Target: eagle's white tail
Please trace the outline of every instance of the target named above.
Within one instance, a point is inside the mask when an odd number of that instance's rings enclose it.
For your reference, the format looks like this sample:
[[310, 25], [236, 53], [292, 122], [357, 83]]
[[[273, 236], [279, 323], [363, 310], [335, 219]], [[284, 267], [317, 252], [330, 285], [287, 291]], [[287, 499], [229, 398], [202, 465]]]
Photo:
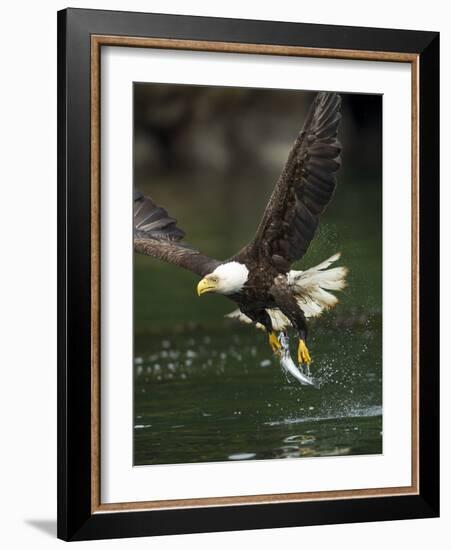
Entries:
[[[348, 268], [341, 266], [328, 269], [331, 264], [337, 261], [340, 257], [340, 253], [337, 253], [318, 265], [304, 271], [290, 271], [287, 276], [289, 285], [293, 288], [293, 294], [306, 317], [317, 317], [326, 309], [334, 307], [338, 302], [337, 296], [328, 291], [339, 291], [346, 287], [346, 276], [348, 272]], [[291, 325], [286, 316], [278, 309], [267, 309], [268, 314], [270, 315], [274, 330], [279, 331]], [[229, 318], [235, 318], [245, 323], [249, 324], [253, 321], [238, 309], [225, 316]], [[263, 329], [263, 325], [257, 324], [256, 326]]]
[[314, 317], [320, 315], [324, 309], [328, 309], [334, 307], [338, 302], [337, 296], [328, 291], [341, 291], [346, 285], [346, 276], [348, 272], [348, 268], [341, 266], [328, 269], [331, 264], [337, 261], [340, 257], [340, 253], [337, 253], [320, 264], [305, 271], [290, 271], [288, 274], [288, 282], [293, 288], [293, 292], [298, 302], [306, 317]]

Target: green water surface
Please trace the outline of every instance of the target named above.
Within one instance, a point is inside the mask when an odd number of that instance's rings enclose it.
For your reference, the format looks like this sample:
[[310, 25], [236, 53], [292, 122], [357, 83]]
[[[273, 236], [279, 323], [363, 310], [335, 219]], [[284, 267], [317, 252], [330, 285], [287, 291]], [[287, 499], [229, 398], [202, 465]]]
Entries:
[[[382, 453], [382, 252], [381, 187], [379, 179], [363, 184], [351, 174], [344, 172], [333, 201], [323, 217], [320, 229], [306, 256], [296, 267], [300, 269], [317, 264], [338, 251], [342, 252], [340, 263], [350, 268], [348, 288], [340, 294], [340, 304], [310, 325], [309, 349], [313, 357], [312, 372], [321, 382], [321, 389], [304, 387], [288, 379], [272, 356], [264, 333], [226, 320], [223, 315], [235, 308], [234, 304], [224, 297], [209, 295], [198, 298], [195, 291], [198, 279], [190, 273], [147, 257], [135, 255], [134, 274], [134, 451], [134, 465]], [[141, 182], [139, 187], [174, 214], [188, 234], [187, 239], [206, 253], [218, 258], [227, 258], [252, 238], [275, 179], [268, 178], [227, 181], [200, 179]], [[291, 340], [292, 357], [296, 356], [296, 341]]]

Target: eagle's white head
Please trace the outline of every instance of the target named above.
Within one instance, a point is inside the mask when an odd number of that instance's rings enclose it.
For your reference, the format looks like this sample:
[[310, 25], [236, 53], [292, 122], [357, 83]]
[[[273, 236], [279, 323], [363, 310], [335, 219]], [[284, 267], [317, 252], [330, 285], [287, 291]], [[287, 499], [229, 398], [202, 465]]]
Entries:
[[248, 278], [249, 270], [245, 265], [235, 261], [231, 261], [220, 265], [211, 273], [206, 275], [199, 283], [197, 287], [197, 291], [199, 296], [204, 293], [213, 292], [227, 295], [237, 293], [242, 289]]

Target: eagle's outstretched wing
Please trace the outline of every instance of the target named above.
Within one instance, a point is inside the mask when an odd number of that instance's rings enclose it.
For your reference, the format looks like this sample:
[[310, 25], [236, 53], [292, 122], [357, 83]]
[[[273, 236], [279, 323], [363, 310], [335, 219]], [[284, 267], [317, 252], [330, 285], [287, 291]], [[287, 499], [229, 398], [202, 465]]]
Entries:
[[239, 261], [258, 257], [260, 261], [269, 262], [281, 271], [288, 271], [293, 262], [302, 258], [315, 234], [321, 214], [332, 198], [336, 185], [335, 173], [339, 169], [341, 161], [340, 155], [341, 147], [337, 137], [337, 131], [341, 117], [340, 111], [341, 99], [337, 93], [320, 92], [316, 96], [308, 114], [303, 129], [299, 134], [289, 155], [287, 162], [270, 198], [253, 241], [239, 252], [234, 258]]
[[184, 231], [177, 227], [176, 220], [169, 215], [165, 209], [155, 204], [149, 197], [145, 197], [138, 191], [134, 191], [134, 251], [160, 259], [189, 270], [202, 277], [214, 270], [220, 262], [202, 254], [188, 244], [181, 241], [185, 235]]

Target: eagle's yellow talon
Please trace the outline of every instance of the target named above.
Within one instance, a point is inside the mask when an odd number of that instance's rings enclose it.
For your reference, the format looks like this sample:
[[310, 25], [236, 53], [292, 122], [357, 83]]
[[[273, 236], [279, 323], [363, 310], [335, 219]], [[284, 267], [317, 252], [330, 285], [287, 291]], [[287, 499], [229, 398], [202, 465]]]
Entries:
[[311, 362], [311, 358], [309, 352], [309, 351], [304, 341], [305, 340], [299, 339], [298, 352], [298, 363], [301, 364], [305, 364], [309, 366]]
[[273, 353], [277, 353], [281, 350], [281, 345], [277, 337], [276, 333], [273, 331], [269, 334], [268, 341], [269, 339], [269, 344], [273, 352]]

